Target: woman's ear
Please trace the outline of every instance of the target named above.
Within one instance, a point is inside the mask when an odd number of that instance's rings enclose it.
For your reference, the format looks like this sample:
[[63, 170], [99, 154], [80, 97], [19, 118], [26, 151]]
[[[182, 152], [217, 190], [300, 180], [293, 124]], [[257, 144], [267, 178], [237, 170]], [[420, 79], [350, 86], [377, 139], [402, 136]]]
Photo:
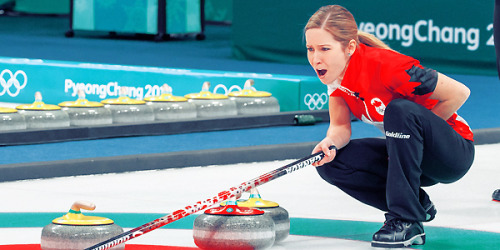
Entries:
[[355, 52], [357, 46], [357, 42], [353, 39], [351, 39], [348, 44], [346, 50], [348, 51], [346, 51], [349, 57], [350, 56]]

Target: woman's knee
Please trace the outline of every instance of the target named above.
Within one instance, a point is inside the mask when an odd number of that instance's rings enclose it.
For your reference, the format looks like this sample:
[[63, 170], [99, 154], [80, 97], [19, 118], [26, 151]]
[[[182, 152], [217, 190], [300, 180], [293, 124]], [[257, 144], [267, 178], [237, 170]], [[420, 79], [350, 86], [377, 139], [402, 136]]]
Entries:
[[388, 104], [385, 111], [384, 116], [384, 127], [390, 126], [391, 130], [395, 126], [399, 128], [402, 126], [408, 126], [409, 124], [413, 124], [423, 117], [425, 112], [426, 108], [414, 102], [404, 99], [395, 99]]
[[337, 186], [342, 186], [342, 183], [346, 182], [350, 182], [350, 179], [349, 181], [351, 174], [355, 171], [347, 166], [346, 166], [335, 160], [334, 161], [327, 163], [322, 166], [316, 168], [317, 171], [321, 178], [332, 185]]

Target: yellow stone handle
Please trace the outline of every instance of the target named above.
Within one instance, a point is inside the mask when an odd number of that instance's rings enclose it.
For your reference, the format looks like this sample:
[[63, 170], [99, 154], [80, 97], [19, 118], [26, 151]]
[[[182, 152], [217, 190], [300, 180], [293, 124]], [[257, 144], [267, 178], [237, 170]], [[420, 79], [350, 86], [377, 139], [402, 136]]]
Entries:
[[87, 210], [91, 210], [89, 211], [95, 210], [96, 206], [94, 203], [85, 201], [75, 201], [71, 207], [71, 210], [78, 212], [82, 209]]

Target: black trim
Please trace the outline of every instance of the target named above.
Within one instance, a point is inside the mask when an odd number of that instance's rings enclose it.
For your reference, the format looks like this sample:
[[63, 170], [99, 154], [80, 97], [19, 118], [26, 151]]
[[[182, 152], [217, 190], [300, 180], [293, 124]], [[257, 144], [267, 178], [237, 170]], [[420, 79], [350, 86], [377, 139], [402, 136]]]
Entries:
[[137, 124], [117, 124], [82, 127], [70, 127], [55, 129], [34, 129], [10, 131], [0, 132], [0, 146], [32, 144], [78, 140], [133, 136], [164, 135], [197, 132], [203, 132], [264, 127], [294, 125], [294, 121], [295, 115], [302, 114], [309, 114], [319, 118], [323, 121], [329, 121], [329, 115], [327, 110], [318, 110], [316, 111], [305, 111], [283, 112], [267, 115], [243, 115], [214, 118], [174, 121], [169, 122], [159, 121]]
[[0, 165], [0, 182], [14, 181], [19, 180], [73, 176], [112, 173], [119, 173], [133, 171], [151, 170], [200, 166], [232, 164], [250, 162], [269, 161], [291, 159], [297, 159], [309, 155], [317, 142], [312, 142], [308, 143], [301, 143], [258, 146], [204, 150], [150, 154], [133, 155], [114, 157], [108, 157], [88, 158], [72, 160], [26, 163]]
[[[156, 170], [174, 168], [180, 168], [197, 166], [220, 165], [292, 159], [297, 159], [310, 154], [315, 146], [318, 142], [305, 142], [301, 143], [266, 145], [243, 147], [203, 150], [131, 155], [114, 157], [100, 157], [71, 160], [9, 164], [0, 165], [0, 182], [33, 179], [85, 175], [128, 172], [133, 171]], [[475, 138], [474, 145], [489, 144], [500, 142], [500, 128], [492, 128], [490, 129], [484, 129], [474, 130]]]

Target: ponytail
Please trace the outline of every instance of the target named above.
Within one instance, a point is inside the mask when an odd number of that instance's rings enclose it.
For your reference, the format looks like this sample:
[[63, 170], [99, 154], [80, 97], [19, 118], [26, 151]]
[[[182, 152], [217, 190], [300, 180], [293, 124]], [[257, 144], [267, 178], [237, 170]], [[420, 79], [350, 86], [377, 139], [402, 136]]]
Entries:
[[358, 36], [359, 42], [369, 46], [372, 47], [381, 48], [385, 49], [392, 50], [389, 46], [375, 36], [369, 33], [362, 31], [358, 30]]

